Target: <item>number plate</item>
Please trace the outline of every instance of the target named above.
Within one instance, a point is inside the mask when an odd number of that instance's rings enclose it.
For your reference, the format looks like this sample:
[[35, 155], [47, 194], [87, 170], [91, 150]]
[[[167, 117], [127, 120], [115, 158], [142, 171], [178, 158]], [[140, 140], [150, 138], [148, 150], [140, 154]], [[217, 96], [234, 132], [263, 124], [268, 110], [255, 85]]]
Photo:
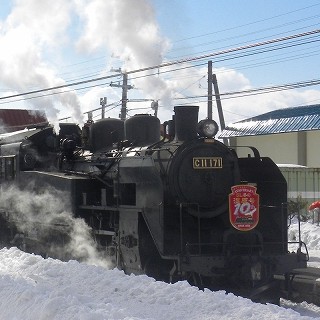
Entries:
[[222, 168], [222, 158], [220, 157], [194, 157], [193, 160], [193, 168], [196, 169], [213, 169]]

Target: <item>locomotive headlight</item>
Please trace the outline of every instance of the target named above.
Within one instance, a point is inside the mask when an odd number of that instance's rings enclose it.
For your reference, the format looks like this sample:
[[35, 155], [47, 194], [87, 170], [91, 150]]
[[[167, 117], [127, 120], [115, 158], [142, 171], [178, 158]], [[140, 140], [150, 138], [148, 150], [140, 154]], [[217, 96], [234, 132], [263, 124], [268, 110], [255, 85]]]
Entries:
[[217, 123], [213, 120], [209, 119], [205, 119], [200, 121], [197, 126], [197, 133], [202, 137], [213, 138], [217, 133], [219, 129], [219, 127]]

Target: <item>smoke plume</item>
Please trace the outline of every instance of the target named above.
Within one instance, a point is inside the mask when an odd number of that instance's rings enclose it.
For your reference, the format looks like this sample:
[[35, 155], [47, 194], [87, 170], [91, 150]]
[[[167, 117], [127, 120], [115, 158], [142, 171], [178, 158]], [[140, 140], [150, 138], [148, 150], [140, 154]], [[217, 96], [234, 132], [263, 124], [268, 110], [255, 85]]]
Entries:
[[[36, 0], [27, 0], [29, 1], [16, 0], [13, 4], [12, 10], [5, 20], [0, 22], [0, 47], [6, 49], [1, 51], [0, 62], [1, 73], [0, 74], [0, 82], [2, 90], [2, 96], [9, 96], [14, 94], [58, 86], [66, 84], [61, 77], [57, 76], [54, 64], [60, 59], [57, 53], [59, 46], [65, 45], [67, 40], [66, 35], [66, 30], [70, 24], [71, 12], [72, 7], [69, 2], [62, 0], [53, 1], [45, 0], [40, 2]], [[63, 89], [55, 91], [61, 93], [51, 96], [45, 96], [47, 92], [36, 94], [42, 96], [41, 99], [32, 99], [28, 100], [29, 108], [40, 109], [45, 110], [50, 120], [55, 121], [59, 118], [60, 108], [67, 109], [75, 121], [82, 122], [83, 117], [80, 110], [80, 104], [76, 94], [72, 91], [62, 93]], [[29, 95], [26, 98], [34, 97], [35, 95]]]
[[26, 190], [20, 190], [14, 186], [10, 186], [2, 185], [0, 191], [1, 215], [10, 221], [17, 228], [17, 233], [9, 240], [13, 246], [23, 246], [22, 242], [23, 240], [22, 234], [26, 234], [29, 238], [35, 237], [39, 239], [46, 245], [43, 254], [66, 260], [69, 259], [75, 259], [96, 265], [107, 267], [111, 264], [99, 253], [91, 234], [91, 229], [82, 219], [73, 217], [71, 211], [70, 205], [64, 193], [52, 188], [45, 189], [40, 193], [36, 193], [32, 191], [32, 185]]
[[[169, 40], [161, 34], [156, 18], [156, 15], [150, 1], [144, 0], [124, 0], [120, 1], [114, 0], [105, 1], [101, 0], [94, 0], [89, 2], [80, 2], [81, 6], [78, 6], [78, 14], [84, 23], [84, 31], [77, 43], [78, 50], [86, 52], [94, 52], [103, 48], [122, 61], [122, 72], [144, 68], [161, 64], [164, 60], [164, 56], [170, 46]], [[152, 70], [149, 72], [139, 73], [139, 78], [131, 81], [135, 88], [141, 90], [146, 98], [155, 99], [155, 100], [162, 99], [166, 105], [170, 103], [174, 91], [174, 87], [170, 87], [168, 82], [154, 74], [156, 70]]]

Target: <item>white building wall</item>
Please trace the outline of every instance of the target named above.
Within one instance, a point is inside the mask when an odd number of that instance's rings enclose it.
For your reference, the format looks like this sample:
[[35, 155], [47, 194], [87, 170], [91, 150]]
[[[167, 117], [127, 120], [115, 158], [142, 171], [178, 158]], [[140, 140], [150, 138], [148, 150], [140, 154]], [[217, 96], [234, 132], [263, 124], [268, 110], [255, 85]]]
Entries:
[[[285, 133], [283, 134], [263, 135], [257, 136], [253, 136], [239, 137], [235, 138], [236, 141], [234, 145], [234, 139], [229, 140], [231, 145], [242, 146], [252, 146], [258, 149], [260, 155], [265, 157], [269, 157], [278, 164], [298, 164], [298, 133]], [[248, 149], [237, 148], [238, 155], [242, 157], [247, 155], [249, 153]]]
[[318, 131], [308, 131], [307, 134], [307, 146], [306, 150], [307, 154], [307, 166], [313, 168], [320, 168], [320, 131], [316, 130]]
[[[314, 131], [300, 132], [266, 135], [254, 136], [238, 137], [230, 139], [230, 146], [252, 146], [258, 149], [262, 157], [263, 156], [269, 157], [278, 164], [288, 164], [303, 165], [312, 168], [320, 168], [320, 130], [316, 130]], [[250, 149], [244, 148], [237, 148], [237, 153], [242, 157], [248, 155]]]

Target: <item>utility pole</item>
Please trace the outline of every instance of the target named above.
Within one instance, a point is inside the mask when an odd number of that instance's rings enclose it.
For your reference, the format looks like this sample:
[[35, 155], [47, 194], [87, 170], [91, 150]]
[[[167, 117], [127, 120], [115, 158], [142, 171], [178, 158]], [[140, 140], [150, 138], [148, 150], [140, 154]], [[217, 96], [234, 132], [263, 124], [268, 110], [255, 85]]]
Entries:
[[[128, 80], [128, 76], [126, 72], [122, 73], [123, 77], [123, 85], [111, 83], [110, 86], [113, 87], [121, 87], [122, 89], [122, 103], [120, 117], [121, 120], [125, 120], [126, 119], [127, 107], [127, 92], [128, 90], [133, 88], [133, 86], [127, 84]], [[114, 71], [121, 71], [119, 70], [111, 70]]]
[[125, 120], [126, 119], [127, 107], [127, 92], [128, 88], [127, 83], [128, 78], [127, 77], [127, 73], [123, 73], [123, 77], [122, 94], [122, 100], [121, 111], [120, 118], [121, 120]]
[[[225, 124], [222, 107], [219, 90], [216, 75], [214, 74], [213, 73], [212, 77], [214, 89], [216, 100], [217, 107], [220, 124], [221, 131], [225, 129]], [[223, 143], [228, 146], [229, 144], [228, 140], [227, 138], [223, 138]]]
[[101, 119], [104, 119], [105, 117], [105, 108], [107, 104], [107, 99], [105, 96], [104, 98], [100, 98], [101, 112]]
[[[219, 90], [216, 75], [212, 73], [212, 61], [208, 61], [208, 112], [208, 119], [212, 119], [212, 98], [213, 100], [212, 85], [214, 88], [214, 90], [216, 101], [218, 113], [220, 124], [220, 129], [223, 130], [225, 129], [225, 124], [222, 107]], [[227, 138], [223, 138], [223, 143], [226, 145], [230, 144], [229, 143]]]
[[93, 121], [93, 116], [92, 111], [90, 111], [87, 113], [88, 117], [88, 120], [86, 121], [91, 122]]
[[214, 73], [212, 76], [214, 89], [216, 100], [217, 107], [219, 118], [221, 129], [222, 130], [226, 129], [225, 128], [225, 123], [223, 114], [222, 107], [219, 90], [216, 76]]
[[212, 119], [212, 97], [213, 99], [212, 92], [212, 85], [213, 81], [212, 68], [212, 61], [208, 61], [208, 100], [207, 115], [208, 119]]

